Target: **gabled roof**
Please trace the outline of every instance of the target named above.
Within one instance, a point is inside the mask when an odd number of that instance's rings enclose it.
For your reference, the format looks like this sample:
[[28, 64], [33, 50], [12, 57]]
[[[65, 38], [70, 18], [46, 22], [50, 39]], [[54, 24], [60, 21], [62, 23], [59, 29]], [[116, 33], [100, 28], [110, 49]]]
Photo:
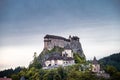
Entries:
[[65, 60], [67, 61], [71, 60], [75, 60], [71, 57], [67, 57]]
[[63, 60], [63, 57], [61, 56], [52, 56], [47, 59], [48, 60]]
[[53, 56], [49, 57], [46, 61], [51, 60], [64, 60], [68, 61], [71, 60], [75, 60], [71, 57], [67, 57], [59, 56]]

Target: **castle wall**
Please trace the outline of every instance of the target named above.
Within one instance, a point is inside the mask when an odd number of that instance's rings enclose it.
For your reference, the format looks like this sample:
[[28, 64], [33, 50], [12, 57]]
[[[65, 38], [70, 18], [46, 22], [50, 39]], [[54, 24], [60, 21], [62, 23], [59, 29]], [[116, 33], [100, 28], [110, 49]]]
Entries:
[[63, 65], [64, 60], [63, 62], [63, 60], [47, 60], [46, 62], [45, 60], [45, 65], [47, 66], [51, 65], [49, 66], [59, 65]]
[[51, 41], [53, 45], [54, 46], [58, 46], [63, 48], [64, 46], [64, 40], [54, 39], [51, 40]]
[[92, 67], [92, 72], [100, 72], [100, 65], [98, 64], [93, 64]]
[[49, 50], [53, 49], [56, 45], [57, 46], [63, 48], [68, 45], [69, 45], [73, 52], [76, 53], [80, 53], [81, 57], [82, 57], [86, 56], [83, 54], [82, 46], [81, 48], [81, 43], [79, 42], [79, 38], [77, 36], [69, 37], [69, 39], [63, 38], [64, 37], [55, 36], [51, 35], [53, 36], [50, 35], [46, 35], [48, 36], [44, 37], [44, 48], [45, 48]]
[[58, 39], [48, 38], [50, 39], [46, 38], [44, 40], [44, 48], [48, 48], [46, 49], [51, 50], [53, 48], [55, 47], [53, 46], [58, 46], [62, 48], [63, 48], [68, 44], [70, 44], [70, 42], [60, 39]]

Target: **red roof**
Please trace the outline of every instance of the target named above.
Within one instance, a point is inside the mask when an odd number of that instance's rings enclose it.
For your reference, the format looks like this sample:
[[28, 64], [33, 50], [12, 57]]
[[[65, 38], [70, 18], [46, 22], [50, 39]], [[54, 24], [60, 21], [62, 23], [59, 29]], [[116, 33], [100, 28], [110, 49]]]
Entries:
[[10, 78], [0, 78], [0, 80], [13, 80]]

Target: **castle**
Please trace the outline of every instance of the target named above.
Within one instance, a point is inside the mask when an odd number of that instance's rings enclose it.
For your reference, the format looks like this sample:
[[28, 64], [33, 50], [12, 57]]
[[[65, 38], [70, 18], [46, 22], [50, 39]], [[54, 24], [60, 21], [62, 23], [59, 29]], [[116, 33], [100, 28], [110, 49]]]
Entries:
[[[42, 68], [45, 69], [50, 69], [55, 68], [61, 66], [67, 66], [75, 64], [73, 56], [73, 54], [70, 48], [66, 48], [64, 49], [66, 50], [62, 51], [61, 55], [62, 53], [61, 57], [60, 55], [53, 55], [46, 60], [45, 60], [44, 64], [46, 65]], [[58, 54], [57, 52], [56, 54]]]
[[74, 37], [69, 36], [69, 39], [67, 39], [63, 37], [52, 35], [46, 35], [44, 38], [44, 48], [47, 48], [49, 50], [53, 48], [55, 47], [53, 46], [58, 46], [62, 48], [63, 48], [68, 45], [70, 45], [71, 42], [74, 41], [76, 42], [80, 40], [79, 39], [77, 36], [72, 36]]
[[50, 50], [54, 48], [56, 46], [63, 48], [66, 48], [64, 47], [69, 46], [72, 50], [74, 53], [80, 53], [81, 57], [85, 57], [85, 56], [82, 49], [81, 44], [79, 41], [79, 37], [75, 36], [71, 37], [70, 35], [68, 39], [65, 38], [60, 36], [50, 35], [46, 35], [44, 38], [44, 49], [46, 49]]
[[97, 60], [95, 56], [92, 62], [92, 72], [100, 73], [98, 72], [100, 72], [100, 65]]

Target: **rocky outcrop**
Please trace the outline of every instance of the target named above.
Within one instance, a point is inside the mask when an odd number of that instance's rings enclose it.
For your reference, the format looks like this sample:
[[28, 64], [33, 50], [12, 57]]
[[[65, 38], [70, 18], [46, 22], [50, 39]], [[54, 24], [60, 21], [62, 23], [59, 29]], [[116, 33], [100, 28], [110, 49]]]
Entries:
[[74, 53], [78, 53], [81, 57], [85, 57], [81, 44], [79, 41], [73, 41], [75, 40], [71, 41], [70, 45], [73, 52]]

